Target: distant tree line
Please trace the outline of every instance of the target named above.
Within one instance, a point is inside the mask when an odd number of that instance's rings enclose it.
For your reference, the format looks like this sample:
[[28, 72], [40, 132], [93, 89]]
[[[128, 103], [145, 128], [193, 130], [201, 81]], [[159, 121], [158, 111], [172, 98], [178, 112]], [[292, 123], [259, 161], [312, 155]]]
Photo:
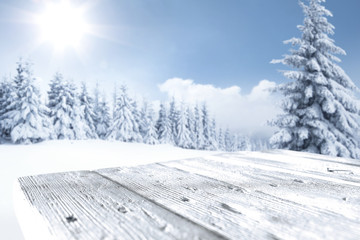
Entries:
[[155, 113], [152, 104], [145, 100], [139, 108], [137, 101], [130, 97], [126, 86], [121, 86], [114, 94], [113, 110], [111, 109], [105, 95], [100, 93], [98, 83], [91, 95], [83, 82], [79, 91], [73, 82], [65, 80], [61, 73], [56, 73], [50, 82], [46, 105], [42, 99], [30, 63], [20, 60], [17, 64], [17, 72], [15, 77], [11, 79], [4, 79], [0, 84], [0, 138], [21, 144], [35, 143], [50, 139], [67, 139], [71, 140], [96, 139], [116, 140], [126, 142], [142, 142], [148, 144], [169, 144], [188, 149], [215, 150], [230, 151], [264, 149], [268, 147], [265, 141], [252, 141], [246, 137], [231, 133], [229, 129], [217, 128], [215, 119], [210, 117], [206, 103], [192, 107], [183, 103], [178, 103], [174, 98], [168, 103], [161, 103], [159, 112]]

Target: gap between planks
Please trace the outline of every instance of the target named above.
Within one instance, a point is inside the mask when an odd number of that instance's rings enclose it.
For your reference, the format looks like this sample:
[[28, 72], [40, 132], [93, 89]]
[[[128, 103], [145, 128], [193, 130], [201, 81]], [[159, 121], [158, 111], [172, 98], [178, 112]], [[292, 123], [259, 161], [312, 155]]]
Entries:
[[95, 170], [96, 171], [92, 171], [92, 172], [97, 174], [107, 180], [113, 182], [113, 183], [118, 185], [127, 190], [132, 192], [140, 197], [145, 199], [160, 207], [161, 208], [166, 210], [192, 224], [200, 228], [202, 228], [211, 233], [212, 234], [214, 239], [229, 239], [224, 236], [220, 234], [220, 233], [207, 228], [204, 226], [195, 222], [188, 218], [182, 215], [177, 213], [177, 212], [172, 210], [172, 209], [167, 207], [166, 205], [160, 204], [157, 202], [151, 199], [139, 194], [139, 193], [135, 191], [107, 176], [102, 174], [99, 172]]
[[[293, 240], [294, 236], [306, 238], [311, 238], [315, 236], [331, 239], [335, 239], [341, 236], [346, 239], [350, 239], [360, 230], [356, 230], [359, 226], [358, 221], [341, 215], [291, 201], [274, 196], [265, 192], [257, 191], [250, 192], [246, 191], [241, 195], [236, 195], [229, 188], [235, 189], [231, 183], [229, 175], [226, 180], [220, 181], [214, 171], [211, 176], [197, 175], [195, 171], [189, 171], [183, 168], [175, 168], [170, 163], [155, 164], [133, 168], [126, 168], [98, 170], [103, 174], [126, 186], [145, 197], [162, 204], [184, 216], [205, 225], [209, 228], [213, 228], [230, 238], [236, 239], [241, 236], [246, 236], [252, 238], [265, 238], [270, 235]], [[194, 160], [173, 161], [180, 166], [186, 161], [190, 163]], [[240, 166], [228, 165], [230, 170]], [[352, 231], [341, 231], [347, 227], [353, 229]], [[185, 204], [177, 200], [185, 198]], [[239, 182], [234, 185], [241, 189]], [[197, 183], [203, 183], [200, 188]], [[328, 227], [322, 230], [322, 226]], [[342, 221], [338, 222], [340, 216]], [[241, 194], [240, 190], [236, 194]], [[251, 233], [246, 230], [251, 229]]]
[[[42, 175], [30, 177], [24, 177], [19, 179], [22, 190], [29, 204], [37, 208], [38, 213], [47, 220], [49, 230], [55, 239], [139, 239], [194, 239], [198, 238], [209, 239], [225, 239], [221, 235], [211, 232], [204, 228], [194, 224], [164, 209], [133, 192], [121, 187], [119, 184], [109, 180], [94, 172], [85, 171], [81, 172], [76, 172]], [[71, 221], [68, 220], [71, 215]]]

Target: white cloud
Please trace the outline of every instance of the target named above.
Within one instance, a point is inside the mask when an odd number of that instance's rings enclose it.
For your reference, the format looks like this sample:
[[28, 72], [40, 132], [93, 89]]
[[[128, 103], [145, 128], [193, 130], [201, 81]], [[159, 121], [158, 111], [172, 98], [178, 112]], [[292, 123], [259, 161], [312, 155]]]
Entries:
[[280, 112], [277, 106], [278, 98], [270, 93], [269, 89], [277, 85], [275, 83], [267, 80], [262, 80], [253, 88], [249, 94], [241, 94], [241, 88], [238, 86], [233, 86], [226, 88], [218, 88], [209, 84], [198, 84], [189, 79], [172, 78], [159, 85], [160, 91], [166, 93], [169, 98], [174, 97], [177, 99], [191, 104], [196, 103], [206, 102], [212, 115], [216, 118], [218, 125], [224, 128], [228, 127], [246, 135], [250, 135], [258, 137], [268, 137], [273, 133], [273, 129], [266, 124], [267, 121], [272, 119]]

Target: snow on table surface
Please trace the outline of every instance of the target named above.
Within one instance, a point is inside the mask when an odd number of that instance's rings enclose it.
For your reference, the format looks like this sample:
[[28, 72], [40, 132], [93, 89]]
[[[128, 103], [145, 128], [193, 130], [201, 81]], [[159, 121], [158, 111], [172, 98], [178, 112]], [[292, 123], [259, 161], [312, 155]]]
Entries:
[[253, 152], [221, 153], [216, 155], [137, 166], [39, 175], [19, 178], [16, 190], [17, 198], [15, 203], [24, 235], [30, 239], [358, 239], [360, 235], [360, 162], [356, 160], [329, 157], [312, 154], [278, 150], [266, 152]]

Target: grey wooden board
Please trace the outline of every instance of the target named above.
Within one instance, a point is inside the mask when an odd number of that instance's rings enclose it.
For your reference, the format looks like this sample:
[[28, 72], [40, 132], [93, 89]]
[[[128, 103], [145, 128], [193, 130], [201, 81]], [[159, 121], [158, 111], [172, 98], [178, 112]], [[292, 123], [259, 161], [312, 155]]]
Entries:
[[195, 224], [179, 216], [160, 207], [156, 204], [119, 185], [119, 184], [105, 178], [94, 172], [84, 171], [86, 172], [76, 172], [62, 173], [19, 178], [21, 187], [31, 205], [35, 206], [41, 215], [45, 218], [51, 233], [55, 239], [169, 239], [221, 239], [221, 236]]
[[[360, 239], [360, 167], [356, 161], [337, 158], [326, 158], [316, 155], [274, 151], [266, 153], [245, 153], [223, 154], [201, 158], [174, 161], [127, 168], [117, 168], [89, 171], [62, 173], [19, 178], [20, 186], [30, 206], [36, 208], [41, 216], [47, 221], [48, 227], [55, 239], [219, 239], [223, 238], [234, 239]], [[68, 222], [65, 218], [72, 215], [77, 219], [73, 222]]]
[[[244, 161], [234, 161], [235, 165], [228, 162], [221, 162], [203, 159], [193, 159], [189, 160], [185, 160], [161, 164], [169, 167], [178, 169], [195, 174], [216, 179], [233, 185], [232, 189], [242, 188], [248, 196], [246, 205], [255, 205], [261, 199], [266, 199], [269, 201], [264, 205], [271, 209], [263, 211], [259, 208], [260, 211], [267, 213], [268, 217], [283, 224], [293, 227], [302, 226], [293, 232], [292, 230], [285, 230], [292, 236], [303, 237], [306, 232], [309, 231], [308, 236], [313, 234], [322, 239], [358, 239], [360, 235], [360, 188], [345, 184], [341, 185], [328, 181], [273, 171], [269, 172], [255, 167], [247, 167]], [[272, 232], [277, 232], [275, 228]]]
[[[357, 160], [344, 159], [344, 158], [327, 157], [322, 155], [305, 153], [299, 153], [291, 151], [282, 151], [284, 154], [278, 154], [277, 151], [270, 151], [272, 152], [259, 154], [255, 153], [242, 153], [240, 152], [235, 155], [230, 153], [222, 154], [220, 158], [225, 159], [230, 158], [246, 160], [252, 162], [258, 162], [262, 165], [269, 166], [274, 166], [280, 169], [280, 168], [298, 171], [298, 174], [304, 173], [308, 173], [320, 178], [323, 176], [328, 177], [332, 177], [340, 183], [346, 183], [346, 181], [355, 186], [360, 186], [360, 162]], [[338, 181], [343, 180], [345, 181]]]
[[258, 168], [256, 163], [248, 167], [248, 162], [244, 160], [240, 161], [238, 160], [214, 161], [214, 156], [209, 159], [199, 158], [163, 163], [163, 165], [196, 174], [217, 179], [241, 187], [250, 193], [254, 192], [268, 194], [281, 199], [291, 201], [300, 204], [306, 204], [307, 208], [313, 207], [321, 209], [325, 211], [336, 213], [355, 220], [359, 220], [360, 206], [360, 194], [359, 187], [346, 184], [341, 185], [328, 180], [323, 180], [307, 176], [296, 175], [274, 170], [268, 171]]
[[[143, 196], [161, 204], [169, 209], [225, 236], [232, 239], [255, 239], [276, 238], [285, 239], [312, 238], [314, 234], [324, 239], [339, 239], [339, 236], [345, 239], [358, 238], [354, 238], [354, 233], [360, 234], [359, 218], [354, 220], [335, 213], [328, 212], [318, 208], [300, 204], [259, 191], [251, 191], [240, 184], [230, 184], [228, 178], [224, 181], [215, 180], [216, 172], [220, 168], [214, 168], [215, 172], [205, 177], [170, 167], [165, 167], [161, 163], [135, 168], [101, 170], [100, 173], [120, 183]], [[234, 169], [234, 166], [226, 166], [222, 169]], [[261, 183], [268, 186], [269, 180]], [[350, 228], [354, 229], [351, 231], [343, 231]], [[187, 201], [179, 201], [183, 199]]]

